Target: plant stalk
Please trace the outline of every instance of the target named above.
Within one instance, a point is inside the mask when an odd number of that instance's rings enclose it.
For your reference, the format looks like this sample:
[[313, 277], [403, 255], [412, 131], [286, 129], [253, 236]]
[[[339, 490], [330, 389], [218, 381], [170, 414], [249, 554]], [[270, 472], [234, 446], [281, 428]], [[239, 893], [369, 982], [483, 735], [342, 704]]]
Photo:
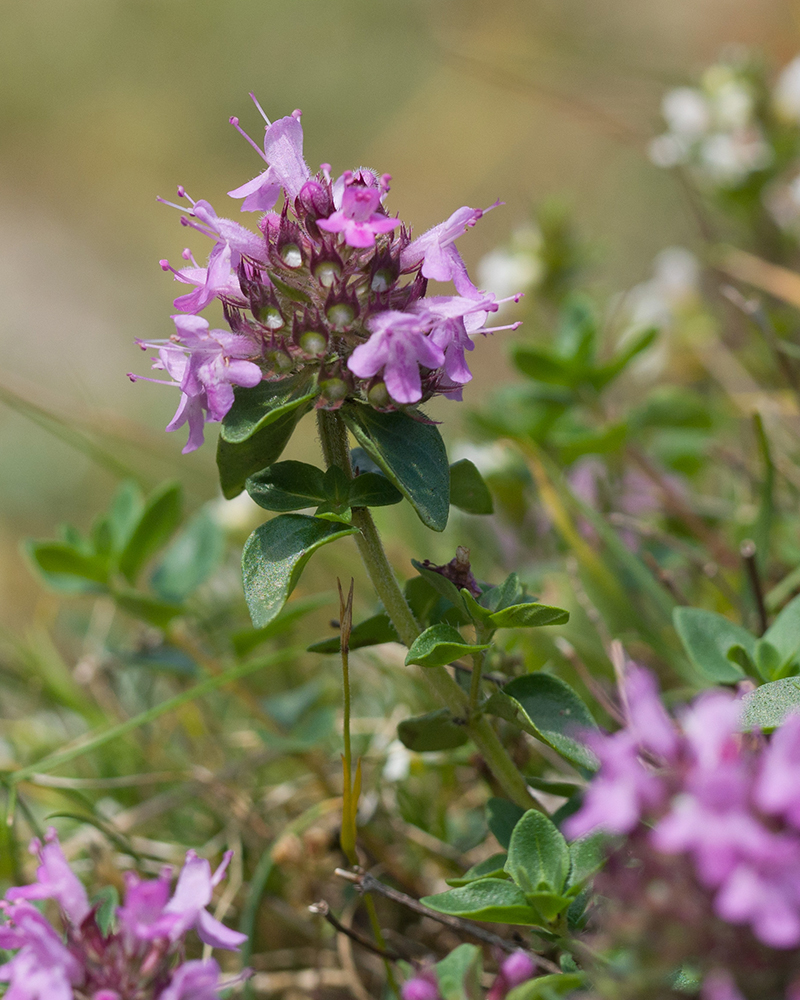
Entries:
[[[470, 699], [444, 667], [423, 668], [423, 676], [436, 697], [450, 710], [454, 718], [463, 720], [469, 734], [498, 783], [509, 798], [525, 809], [539, 807], [528, 791], [525, 782], [488, 720], [480, 714], [470, 712]], [[373, 585], [402, 642], [409, 648], [421, 631], [390, 566], [369, 508], [352, 508], [352, 522], [360, 531], [355, 537], [361, 557]], [[318, 427], [326, 467], [336, 465], [352, 478], [346, 427], [340, 415], [333, 411], [319, 410]], [[473, 684], [480, 684], [480, 675]]]

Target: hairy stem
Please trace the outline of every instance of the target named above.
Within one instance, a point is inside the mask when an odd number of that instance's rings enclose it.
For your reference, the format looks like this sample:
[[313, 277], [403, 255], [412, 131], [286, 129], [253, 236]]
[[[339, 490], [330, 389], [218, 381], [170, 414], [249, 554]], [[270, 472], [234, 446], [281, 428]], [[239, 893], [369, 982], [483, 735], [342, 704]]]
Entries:
[[[452, 713], [454, 718], [463, 720], [472, 739], [505, 794], [523, 808], [537, 807], [523, 779], [486, 717], [470, 711], [470, 700], [444, 667], [423, 668], [423, 676], [435, 695]], [[402, 642], [410, 647], [421, 631], [390, 566], [369, 508], [353, 508], [352, 522], [360, 531], [355, 537], [362, 560], [378, 595]], [[320, 410], [318, 414], [318, 426], [323, 455], [327, 466], [336, 465], [352, 476], [347, 439], [347, 431], [341, 416], [336, 412]]]

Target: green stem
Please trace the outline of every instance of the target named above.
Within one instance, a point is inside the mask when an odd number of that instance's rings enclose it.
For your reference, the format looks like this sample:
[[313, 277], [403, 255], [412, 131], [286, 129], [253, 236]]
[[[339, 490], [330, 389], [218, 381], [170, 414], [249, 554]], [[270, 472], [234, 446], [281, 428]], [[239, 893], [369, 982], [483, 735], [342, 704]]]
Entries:
[[[423, 668], [423, 676], [436, 697], [451, 711], [453, 717], [463, 719], [470, 736], [506, 795], [523, 808], [538, 807], [528, 791], [526, 784], [488, 720], [483, 716], [470, 712], [470, 700], [444, 667]], [[353, 508], [352, 522], [360, 531], [355, 537], [362, 560], [378, 595], [402, 642], [409, 648], [421, 631], [390, 566], [369, 508]], [[320, 410], [318, 414], [318, 426], [323, 455], [327, 466], [336, 465], [352, 476], [347, 438], [347, 430], [341, 417], [337, 412]]]
[[481, 688], [481, 681], [485, 652], [483, 651], [472, 655], [473, 668], [472, 672], [469, 696], [468, 709], [470, 719], [474, 716], [478, 705]]

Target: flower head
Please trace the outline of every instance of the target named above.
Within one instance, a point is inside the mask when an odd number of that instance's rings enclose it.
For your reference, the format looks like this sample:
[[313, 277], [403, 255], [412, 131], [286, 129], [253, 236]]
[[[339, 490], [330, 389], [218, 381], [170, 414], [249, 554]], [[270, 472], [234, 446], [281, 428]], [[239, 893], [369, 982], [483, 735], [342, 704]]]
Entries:
[[[143, 342], [159, 350], [153, 367], [166, 371], [183, 394], [168, 431], [189, 424], [186, 452], [202, 444], [204, 423], [223, 419], [235, 401], [234, 387], [253, 388], [261, 379], [280, 380], [308, 370], [318, 407], [332, 409], [358, 402], [386, 410], [422, 403], [437, 394], [457, 399], [471, 376], [466, 360], [475, 336], [510, 327], [485, 327], [487, 316], [498, 308], [496, 297], [477, 291], [454, 244], [487, 210], [464, 207], [415, 240], [401, 219], [390, 216], [384, 206], [391, 177], [363, 167], [334, 178], [327, 163], [313, 176], [303, 157], [303, 134], [299, 110], [272, 123], [255, 102], [266, 123], [263, 150], [242, 130], [237, 119], [230, 120], [268, 166], [259, 176], [228, 193], [243, 200], [242, 210], [264, 212], [256, 233], [218, 214], [208, 201], [191, 199], [181, 187], [178, 195], [187, 202], [181, 222], [214, 242], [205, 267], [199, 266], [189, 251], [183, 253], [187, 266], [175, 269], [165, 259], [161, 266], [193, 289], [175, 299], [176, 309], [191, 316], [174, 317], [177, 331], [168, 342]], [[221, 302], [231, 332], [213, 329], [196, 315], [215, 301]], [[426, 297], [430, 280], [454, 282], [457, 295]]]
[[[170, 870], [165, 868], [157, 879], [146, 881], [133, 873], [126, 873], [127, 888], [123, 905], [117, 908], [111, 927], [102, 930], [96, 919], [96, 910], [89, 907], [85, 890], [68, 865], [54, 830], [49, 830], [44, 847], [37, 840], [30, 845], [41, 861], [34, 884], [10, 889], [0, 907], [5, 919], [0, 924], [0, 948], [15, 953], [0, 969], [0, 982], [10, 983], [5, 996], [12, 1000], [73, 1000], [76, 996], [105, 1000], [219, 1000], [221, 990], [233, 983], [220, 981], [220, 968], [214, 960], [182, 962], [185, 934], [194, 927], [205, 944], [231, 949], [238, 948], [245, 936], [227, 928], [205, 911], [213, 889], [223, 877], [231, 854], [227, 854], [212, 877], [209, 863], [189, 851], [173, 897], [169, 898]], [[28, 900], [53, 899], [59, 906], [63, 930], [58, 930]], [[247, 970], [238, 979], [248, 976]]]

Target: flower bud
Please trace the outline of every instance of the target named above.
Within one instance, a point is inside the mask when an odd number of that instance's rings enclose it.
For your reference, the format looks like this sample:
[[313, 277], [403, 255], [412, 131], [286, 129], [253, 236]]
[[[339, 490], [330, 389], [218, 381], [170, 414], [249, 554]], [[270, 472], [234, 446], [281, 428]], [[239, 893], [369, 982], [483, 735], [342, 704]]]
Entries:
[[260, 322], [271, 330], [277, 330], [283, 327], [285, 323], [284, 318], [276, 304], [268, 303], [259, 308], [257, 316]]
[[336, 407], [342, 403], [346, 397], [348, 392], [348, 385], [343, 379], [336, 377], [324, 380], [319, 386], [320, 397], [323, 405]]
[[313, 272], [315, 277], [322, 287], [331, 287], [336, 279], [341, 275], [341, 266], [334, 261], [330, 260], [322, 260], [315, 265]]
[[327, 351], [327, 339], [323, 333], [315, 330], [306, 330], [297, 337], [298, 346], [308, 355], [319, 358], [324, 357]]
[[317, 181], [309, 180], [301, 189], [296, 200], [296, 206], [304, 213], [313, 217], [327, 217], [333, 212], [334, 208], [329, 190]]
[[367, 398], [370, 405], [379, 410], [385, 409], [392, 406], [393, 402], [387, 389], [384, 381], [380, 380], [371, 385], [367, 391]]
[[267, 352], [266, 357], [272, 369], [279, 373], [283, 373], [292, 369], [295, 363], [287, 351], [280, 348], [276, 348]]
[[501, 963], [500, 970], [510, 988], [515, 987], [532, 978], [536, 969], [535, 963], [527, 953], [521, 950], [517, 950]]
[[401, 991], [402, 1000], [440, 1000], [439, 990], [431, 975], [430, 977], [422, 976], [418, 976], [409, 980], [402, 986]]

